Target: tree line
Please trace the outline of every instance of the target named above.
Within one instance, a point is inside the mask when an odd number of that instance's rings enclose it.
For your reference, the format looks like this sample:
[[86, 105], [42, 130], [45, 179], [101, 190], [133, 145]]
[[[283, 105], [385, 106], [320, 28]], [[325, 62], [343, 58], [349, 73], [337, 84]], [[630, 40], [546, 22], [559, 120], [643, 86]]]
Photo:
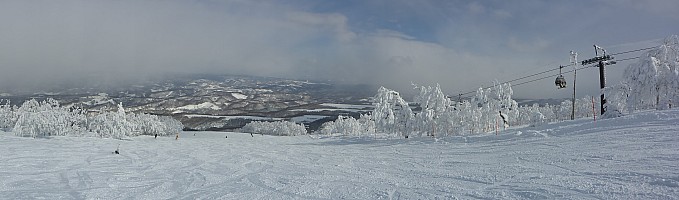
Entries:
[[47, 99], [43, 101], [39, 101], [32, 99], [25, 102], [20, 106], [11, 106], [8, 100], [4, 104], [0, 105], [0, 128], [4, 130], [13, 132], [16, 136], [29, 137], [72, 136], [91, 136], [117, 139], [142, 135], [156, 135], [160, 136], [176, 134], [183, 129], [182, 123], [172, 117], [166, 116], [161, 116], [139, 113], [126, 113], [121, 103], [117, 105], [117, 111], [107, 111], [103, 108], [100, 112], [89, 113], [84, 109], [76, 106], [64, 107], [59, 104], [59, 102], [53, 99]]

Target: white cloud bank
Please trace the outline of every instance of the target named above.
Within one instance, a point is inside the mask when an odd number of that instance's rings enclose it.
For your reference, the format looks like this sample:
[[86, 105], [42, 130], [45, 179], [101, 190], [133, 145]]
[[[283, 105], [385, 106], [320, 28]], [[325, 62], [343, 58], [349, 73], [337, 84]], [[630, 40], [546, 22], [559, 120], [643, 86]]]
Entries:
[[[569, 49], [557, 49], [563, 52], [563, 59], [546, 58], [538, 61], [527, 59], [537, 53], [542, 55], [563, 41], [541, 35], [525, 35], [513, 29], [497, 30], [496, 22], [511, 24], [527, 17], [516, 14], [515, 6], [484, 5], [480, 3], [461, 3], [456, 11], [473, 12], [472, 16], [459, 17], [457, 13], [448, 15], [445, 10], [431, 10], [437, 3], [429, 1], [421, 3], [426, 7], [418, 7], [418, 14], [436, 13], [430, 17], [449, 16], [441, 22], [425, 21], [430, 24], [441, 25], [429, 34], [439, 38], [423, 38], [397, 30], [386, 28], [359, 29], [356, 17], [339, 11], [320, 12], [298, 4], [273, 1], [178, 1], [173, 0], [165, 1], [96, 1], [75, 0], [71, 1], [0, 1], [0, 83], [5, 87], [18, 87], [24, 83], [43, 85], [65, 80], [72, 80], [96, 74], [111, 82], [139, 79], [166, 73], [211, 73], [242, 74], [384, 85], [399, 90], [410, 88], [410, 83], [429, 84], [441, 83], [450, 93], [472, 90], [481, 85], [487, 85], [495, 79], [510, 79], [529, 69], [559, 60], [567, 62]], [[481, 15], [489, 15], [492, 22], [476, 23], [476, 19]], [[408, 6], [419, 6], [406, 0]], [[387, 1], [381, 3], [394, 4], [399, 2]], [[540, 38], [532, 41], [526, 37]]]

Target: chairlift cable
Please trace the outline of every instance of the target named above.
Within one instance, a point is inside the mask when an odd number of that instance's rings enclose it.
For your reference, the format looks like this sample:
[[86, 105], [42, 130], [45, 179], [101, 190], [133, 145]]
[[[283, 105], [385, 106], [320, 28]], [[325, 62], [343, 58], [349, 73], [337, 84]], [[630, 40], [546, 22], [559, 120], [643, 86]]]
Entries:
[[[527, 81], [521, 82], [516, 84], [512, 84], [512, 87], [526, 84], [530, 83], [535, 82], [549, 78], [551, 78], [559, 74], [553, 74], [551, 75], [545, 76], [540, 78], [534, 79]], [[575, 71], [589, 68], [595, 67], [598, 65], [591, 65], [583, 67], [580, 68], [572, 69], [568, 71], [563, 72], [563, 74], [567, 74]], [[622, 59], [620, 60], [615, 60], [618, 61], [622, 61], [634, 59], [638, 58], [640, 57], [633, 57], [631, 58]], [[464, 96], [474, 92], [466, 92], [468, 93], [463, 93], [462, 96]], [[483, 88], [484, 90], [492, 87], [493, 86], [489, 87], [485, 87]], [[549, 71], [553, 71], [555, 70], [551, 70]]]
[[622, 52], [610, 54], [611, 56], [623, 54], [636, 52], [640, 51], [649, 50], [657, 47], [658, 46], [655, 46], [651, 47], [645, 48], [633, 50]]
[[[641, 51], [648, 50], [659, 47], [659, 46], [664, 45], [666, 44], [661, 44], [660, 45], [650, 46], [652, 47], [643, 48], [627, 51], [621, 52], [610, 54], [608, 54], [612, 56], [617, 55], [631, 53]], [[673, 43], [671, 44], [667, 44], [668, 45], [677, 45], [677, 43]]]
[[[524, 79], [547, 73], [554, 71], [559, 70], [559, 68], [555, 68], [553, 69], [552, 69], [544, 71], [529, 75], [518, 78], [500, 83], [501, 84], [509, 83]], [[461, 93], [462, 96], [464, 96], [468, 94], [476, 92], [477, 91], [469, 91], [471, 92]], [[487, 87], [483, 87], [484, 90], [493, 87], [491, 86]], [[570, 66], [573, 64], [570, 64], [566, 66]]]
[[[510, 83], [528, 78], [529, 78], [561, 69], [561, 66], [558, 66], [555, 68], [544, 71], [521, 77], [507, 81], [499, 83], [499, 84], [503, 84]], [[627, 51], [610, 54], [611, 56], [643, 51], [652, 49], [662, 45], [663, 44], [654, 46]], [[511, 85], [516, 86], [525, 84], [545, 79], [554, 75], [543, 77], [536, 79], [531, 80]], [[636, 59], [640, 58], [642, 56], [634, 57], [616, 60], [614, 61], [619, 62]], [[584, 69], [596, 66], [594, 65], [591, 66], [583, 67], [581, 68], [564, 72], [564, 74], [572, 72], [576, 70]], [[471, 91], [464, 93], [460, 93], [459, 96], [464, 97], [472, 93], [476, 92], [476, 90]], [[482, 87], [483, 90], [494, 87], [492, 85], [487, 87]], [[563, 67], [573, 66], [573, 64], [563, 65]]]
[[626, 59], [615, 60], [616, 62], [620, 62], [630, 60], [637, 59], [641, 58], [641, 56], [637, 56], [637, 57], [626, 58]]
[[[541, 80], [543, 80], [555, 76], [553, 75], [549, 75], [551, 76], [547, 76], [531, 80], [515, 84], [511, 85], [513, 86], [516, 86], [534, 82]], [[595, 67], [598, 65], [590, 65], [585, 67], [570, 70], [568, 71], [563, 72], [563, 74], [565, 74], [573, 72], [577, 70], [585, 69]], [[617, 62], [621, 62], [623, 61], [637, 59], [641, 57], [642, 56], [638, 56], [636, 57], [632, 57], [618, 60], [614, 60]]]

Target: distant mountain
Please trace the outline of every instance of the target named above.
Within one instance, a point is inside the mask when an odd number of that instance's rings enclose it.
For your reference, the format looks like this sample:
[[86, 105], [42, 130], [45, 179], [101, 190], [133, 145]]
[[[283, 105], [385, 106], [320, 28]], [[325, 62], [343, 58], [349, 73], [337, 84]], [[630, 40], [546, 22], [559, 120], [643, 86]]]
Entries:
[[188, 130], [225, 130], [238, 128], [253, 120], [283, 120], [306, 119], [304, 115], [314, 115], [313, 121], [303, 121], [312, 128], [318, 128], [318, 124], [314, 125], [315, 121], [322, 121], [336, 118], [338, 114], [355, 116], [366, 111], [358, 109], [345, 109], [338, 105], [351, 104], [355, 105], [369, 104], [367, 99], [375, 94], [376, 88], [364, 85], [348, 85], [262, 77], [225, 75], [182, 75], [136, 84], [114, 87], [101, 86], [53, 88], [48, 91], [22, 91], [14, 95], [12, 91], [0, 91], [0, 99], [9, 99], [14, 104], [19, 104], [28, 99], [34, 98], [39, 100], [49, 98], [57, 99], [63, 106], [76, 106], [85, 108], [92, 112], [115, 109], [117, 103], [122, 103], [127, 111], [173, 116], [183, 122]]
[[[307, 125], [310, 130], [317, 130], [322, 123], [336, 119], [340, 115], [357, 117], [360, 113], [366, 113], [372, 110], [369, 100], [377, 92], [377, 87], [368, 85], [348, 85], [276, 78], [228, 75], [213, 75], [177, 75], [151, 80], [141, 83], [133, 83], [114, 87], [104, 84], [85, 84], [87, 87], [55, 86], [48, 90], [30, 90], [0, 91], [0, 99], [7, 99], [13, 104], [20, 104], [26, 100], [33, 98], [39, 100], [50, 98], [56, 99], [65, 107], [73, 106], [82, 107], [92, 112], [116, 109], [116, 103], [122, 103], [127, 111], [172, 116], [185, 124], [187, 130], [230, 130], [237, 129], [254, 120], [260, 121], [289, 120]], [[517, 99], [518, 105], [532, 105], [536, 103], [542, 106], [548, 103], [552, 105], [561, 103], [564, 99]], [[413, 105], [414, 109], [418, 109], [417, 105]]]

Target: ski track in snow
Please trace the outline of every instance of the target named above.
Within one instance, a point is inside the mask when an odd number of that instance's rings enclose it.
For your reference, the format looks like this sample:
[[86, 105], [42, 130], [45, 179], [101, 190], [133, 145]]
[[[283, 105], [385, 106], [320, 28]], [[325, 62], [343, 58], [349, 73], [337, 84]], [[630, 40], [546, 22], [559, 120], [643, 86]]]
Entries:
[[[139, 137], [123, 140], [92, 138], [54, 137], [46, 139], [23, 138], [0, 132], [0, 199], [353, 199], [679, 199], [679, 110], [638, 113], [620, 118], [594, 121], [587, 119], [506, 130], [497, 135], [491, 134], [451, 137], [442, 139], [422, 138], [401, 139], [339, 138], [283, 137], [213, 132], [183, 133], [177, 141], [172, 137]], [[111, 154], [120, 143], [120, 155]]]

